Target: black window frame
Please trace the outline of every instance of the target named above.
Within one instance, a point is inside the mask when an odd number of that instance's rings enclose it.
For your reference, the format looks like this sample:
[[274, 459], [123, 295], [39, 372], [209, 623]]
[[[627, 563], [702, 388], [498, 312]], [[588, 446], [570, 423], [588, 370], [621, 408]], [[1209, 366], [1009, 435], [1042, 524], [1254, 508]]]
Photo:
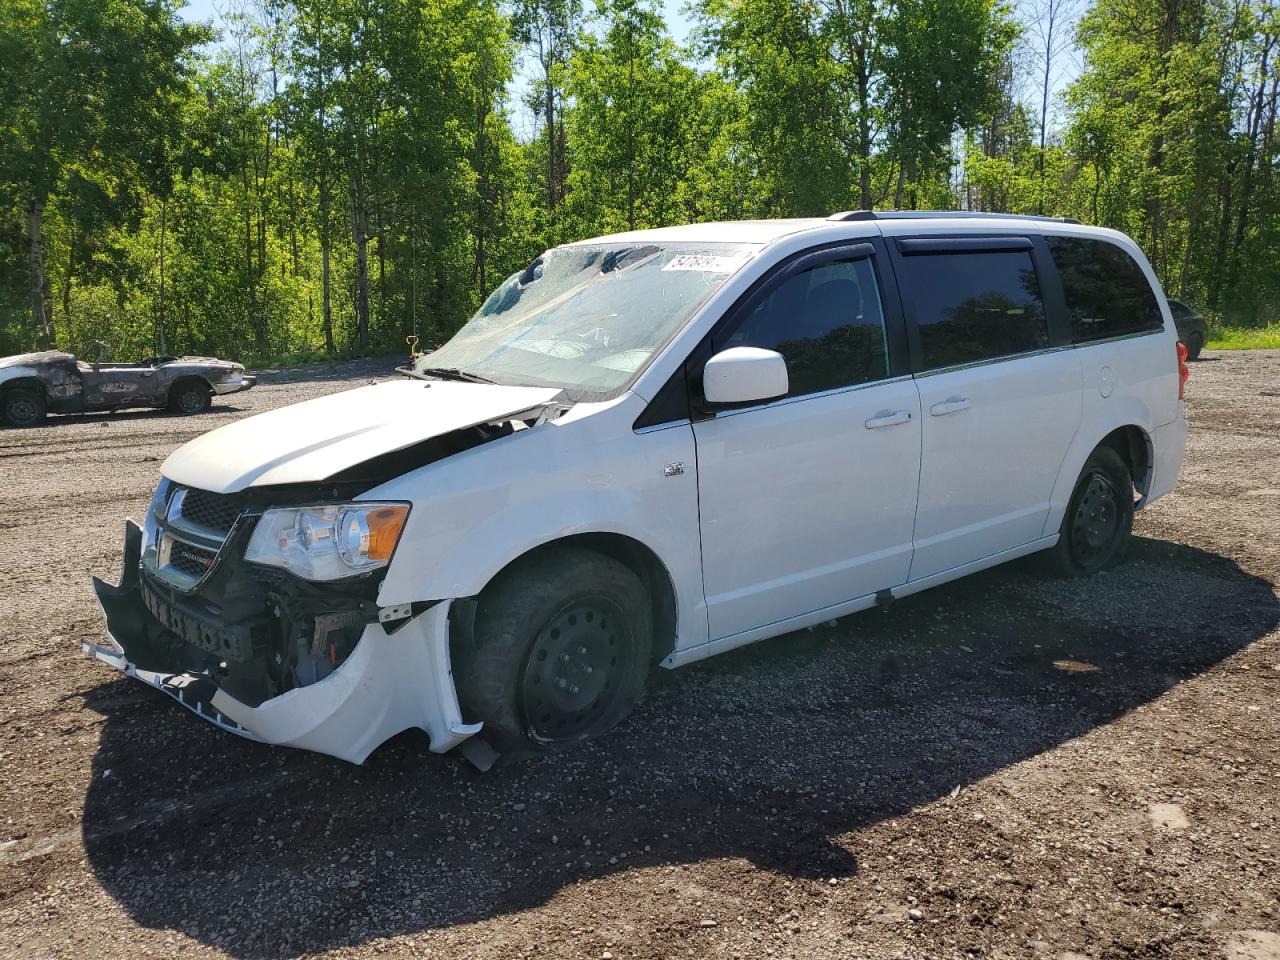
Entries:
[[984, 364], [998, 363], [1072, 346], [1069, 323], [1059, 277], [1049, 252], [1044, 235], [1034, 231], [994, 233], [893, 235], [889, 248], [889, 256], [899, 279], [906, 276], [905, 260], [912, 256], [969, 253], [1029, 252], [1037, 278], [1048, 334], [1048, 345], [1031, 350], [937, 367], [925, 367], [916, 302], [907, 289], [899, 290], [910, 355], [910, 372], [914, 375], [925, 375]]
[[[860, 389], [908, 374], [908, 350], [901, 318], [901, 303], [895, 276], [886, 255], [886, 245], [881, 237], [868, 237], [826, 243], [797, 253], [784, 259], [732, 305], [693, 351], [687, 364], [692, 413], [695, 420], [712, 418], [719, 412], [786, 402], [798, 402], [836, 392]], [[740, 404], [711, 404], [706, 401], [702, 387], [703, 370], [707, 361], [724, 346], [717, 346], [733, 333], [781, 284], [802, 273], [830, 264], [844, 262], [855, 259], [867, 259], [871, 263], [880, 296], [888, 358], [888, 371], [883, 378], [763, 401], [752, 401]]]
[[[899, 289], [885, 240], [879, 235], [832, 241], [810, 247], [782, 259], [757, 280], [726, 309], [649, 403], [632, 426], [637, 430], [683, 422], [686, 418], [692, 422], [714, 418], [720, 412], [787, 402], [801, 402], [810, 398], [844, 390], [854, 390], [910, 375], [910, 357]], [[819, 392], [737, 404], [711, 404], [706, 401], [702, 387], [703, 367], [716, 352], [714, 343], [727, 336], [781, 283], [793, 276], [826, 264], [862, 258], [870, 259], [879, 291], [884, 320], [889, 369], [885, 378]]]

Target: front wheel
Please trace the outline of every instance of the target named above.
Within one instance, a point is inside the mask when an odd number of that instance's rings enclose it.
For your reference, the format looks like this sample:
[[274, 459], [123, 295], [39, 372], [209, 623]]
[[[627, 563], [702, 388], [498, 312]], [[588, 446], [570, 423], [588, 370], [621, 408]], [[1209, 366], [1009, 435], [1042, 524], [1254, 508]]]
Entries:
[[1070, 577], [1093, 574], [1122, 559], [1130, 538], [1134, 513], [1134, 491], [1130, 470], [1117, 452], [1109, 447], [1099, 447], [1089, 457], [1078, 480], [1060, 528], [1059, 541], [1048, 555], [1057, 574]]
[[642, 696], [652, 649], [652, 621], [647, 590], [632, 569], [600, 553], [571, 546], [546, 549], [504, 573], [479, 596], [473, 642], [458, 652], [458, 691], [465, 715], [484, 721], [484, 732], [496, 748], [517, 754], [550, 749], [603, 733], [622, 721]]
[[47, 413], [47, 404], [44, 396], [33, 391], [15, 389], [5, 392], [3, 402], [3, 420], [11, 426], [23, 428], [36, 426], [43, 422]]
[[184, 415], [192, 415], [202, 413], [208, 410], [211, 404], [210, 390], [207, 385], [202, 382], [193, 381], [179, 382], [171, 391], [169, 399], [169, 407], [172, 412]]

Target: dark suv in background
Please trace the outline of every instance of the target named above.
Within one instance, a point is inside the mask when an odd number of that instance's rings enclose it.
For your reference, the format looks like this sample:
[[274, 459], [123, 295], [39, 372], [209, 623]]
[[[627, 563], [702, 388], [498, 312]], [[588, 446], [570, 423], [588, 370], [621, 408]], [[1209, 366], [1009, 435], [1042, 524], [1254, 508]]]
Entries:
[[1172, 299], [1167, 300], [1177, 331], [1179, 339], [1187, 346], [1188, 360], [1197, 360], [1207, 339], [1207, 324], [1204, 316], [1182, 302]]

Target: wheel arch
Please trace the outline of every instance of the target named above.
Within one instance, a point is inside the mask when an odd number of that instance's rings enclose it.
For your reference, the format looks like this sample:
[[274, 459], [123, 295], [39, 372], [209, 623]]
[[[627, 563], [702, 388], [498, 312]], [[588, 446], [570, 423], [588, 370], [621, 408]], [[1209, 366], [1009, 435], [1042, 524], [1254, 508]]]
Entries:
[[1144, 505], [1152, 484], [1154, 455], [1150, 429], [1140, 422], [1140, 418], [1130, 411], [1130, 416], [1117, 418], [1090, 436], [1097, 438], [1090, 442], [1087, 435], [1078, 434], [1065, 457], [1050, 500], [1049, 509], [1042, 535], [1052, 535], [1058, 531], [1073, 491], [1084, 465], [1095, 450], [1104, 446], [1114, 450], [1128, 466], [1135, 488], [1140, 497], [1137, 505], [1139, 509]]
[[157, 399], [166, 404], [175, 391], [188, 384], [199, 383], [211, 396], [214, 392], [213, 387], [207, 378], [197, 373], [184, 373], [174, 378], [168, 385], [163, 396]]
[[1116, 451], [1129, 469], [1135, 489], [1144, 500], [1151, 487], [1153, 456], [1152, 441], [1147, 431], [1135, 424], [1128, 424], [1111, 430], [1093, 449], [1106, 446]]
[[48, 392], [45, 383], [37, 376], [25, 372], [6, 378], [0, 378], [0, 393], [6, 393], [14, 390], [36, 392], [48, 399]]
[[656, 662], [666, 658], [674, 649], [677, 637], [678, 609], [674, 582], [667, 567], [652, 548], [631, 536], [615, 532], [596, 531], [579, 533], [548, 540], [530, 548], [510, 560], [494, 573], [475, 596], [453, 601], [453, 620], [457, 635], [464, 641], [470, 636], [477, 598], [492, 584], [513, 566], [536, 559], [539, 555], [561, 547], [575, 547], [592, 551], [611, 558], [633, 570], [641, 580], [649, 596], [654, 630], [652, 653]]

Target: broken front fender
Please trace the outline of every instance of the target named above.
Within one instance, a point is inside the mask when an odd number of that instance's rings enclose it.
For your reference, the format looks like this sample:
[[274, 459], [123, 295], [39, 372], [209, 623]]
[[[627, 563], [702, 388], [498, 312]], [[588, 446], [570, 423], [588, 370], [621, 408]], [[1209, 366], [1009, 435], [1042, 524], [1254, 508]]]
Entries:
[[165, 693], [201, 717], [230, 732], [266, 743], [300, 747], [361, 764], [380, 743], [405, 730], [417, 727], [427, 732], [432, 752], [444, 753], [479, 731], [480, 725], [463, 723], [449, 664], [449, 603], [438, 603], [388, 633], [381, 623], [369, 624], [349, 657], [335, 671], [313, 684], [295, 688], [253, 707], [231, 696], [206, 672], [186, 671], [181, 665], [159, 663], [164, 645], [155, 643], [164, 629], [143, 604], [139, 569], [142, 535], [136, 523], [127, 521], [124, 569], [120, 585], [113, 587], [94, 577], [93, 584], [107, 626], [108, 644], [81, 641], [85, 653]]

